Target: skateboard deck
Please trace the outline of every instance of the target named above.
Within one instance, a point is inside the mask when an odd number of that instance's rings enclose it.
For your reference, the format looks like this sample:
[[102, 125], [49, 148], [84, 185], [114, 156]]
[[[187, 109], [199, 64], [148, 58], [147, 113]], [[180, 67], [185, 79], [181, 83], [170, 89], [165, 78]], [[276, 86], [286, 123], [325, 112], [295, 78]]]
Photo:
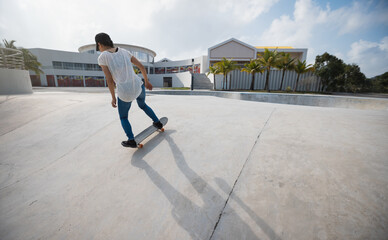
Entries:
[[140, 143], [143, 141], [152, 134], [157, 131], [164, 132], [164, 127], [167, 123], [168, 122], [168, 118], [166, 117], [162, 117], [161, 119], [160, 117], [160, 121], [163, 125], [163, 128], [159, 129], [155, 127], [152, 125], [147, 128], [141, 132], [137, 135], [135, 136], [135, 140], [138, 146], [138, 148], [142, 148], [143, 146], [144, 145]]

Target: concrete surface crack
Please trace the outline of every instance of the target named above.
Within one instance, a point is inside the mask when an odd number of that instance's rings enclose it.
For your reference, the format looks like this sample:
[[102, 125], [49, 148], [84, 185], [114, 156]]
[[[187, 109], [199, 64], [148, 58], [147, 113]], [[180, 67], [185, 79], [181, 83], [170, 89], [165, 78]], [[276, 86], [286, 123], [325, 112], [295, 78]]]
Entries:
[[272, 116], [276, 108], [274, 108], [264, 125], [258, 136], [249, 153], [248, 156], [245, 161], [242, 168], [241, 169], [239, 174], [235, 181], [231, 190], [220, 213], [217, 221], [214, 227], [211, 235], [209, 239], [210, 240], [212, 239], [215, 232], [223, 214], [230, 198], [239, 179], [248, 161], [251, 157], [253, 150], [257, 144], [258, 141], [267, 124]]
[[103, 130], [112, 124], [112, 123], [117, 120], [112, 120], [107, 124], [102, 127], [92, 134], [77, 144], [71, 149], [67, 152], [65, 153], [61, 156], [44, 166], [25, 176], [8, 185], [1, 188], [0, 187], [0, 191], [1, 191], [29, 178], [30, 177], [48, 168], [61, 160], [81, 146], [81, 145], [85, 143], [90, 139]]
[[17, 97], [6, 96], [6, 99], [5, 100], [0, 102], [0, 104], [2, 104], [6, 102], [16, 98]]
[[29, 124], [34, 121], [38, 120], [55, 112], [63, 110], [63, 109], [73, 105], [77, 103], [73, 103], [68, 105], [67, 105], [61, 108], [57, 109], [54, 110], [46, 113], [28, 121], [28, 122], [16, 127], [13, 129], [9, 130], [9, 131], [2, 134], [0, 136], [1, 137], [14, 131], [25, 126], [25, 125]]

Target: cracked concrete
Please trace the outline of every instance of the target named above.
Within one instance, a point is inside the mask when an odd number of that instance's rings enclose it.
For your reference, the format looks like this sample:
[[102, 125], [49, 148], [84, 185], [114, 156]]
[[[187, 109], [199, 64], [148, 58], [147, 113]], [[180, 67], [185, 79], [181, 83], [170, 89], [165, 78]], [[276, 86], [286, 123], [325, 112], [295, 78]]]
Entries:
[[[117, 109], [110, 107], [110, 93], [60, 92], [42, 90], [31, 95], [12, 96], [0, 105], [0, 216], [0, 239], [257, 239], [384, 239], [388, 234], [388, 191], [386, 187], [388, 183], [388, 111], [378, 111], [285, 105], [226, 99], [208, 96], [171, 96], [155, 95], [147, 97], [147, 102], [160, 117], [167, 116], [169, 120], [165, 132], [156, 134], [139, 150], [122, 148], [120, 143], [125, 137], [118, 119]], [[148, 117], [134, 103], [129, 118], [136, 134], [150, 124]]]
[[231, 189], [226, 200], [223, 208], [216, 223], [213, 231], [210, 237], [210, 239], [212, 239], [215, 232], [220, 221], [225, 208], [226, 207], [236, 185], [240, 177], [243, 170], [247, 163], [250, 158], [252, 152], [255, 147], [257, 142], [260, 137], [262, 132], [266, 126], [276, 108], [271, 112], [271, 113], [269, 116], [262, 129], [258, 135], [256, 140], [243, 166]]

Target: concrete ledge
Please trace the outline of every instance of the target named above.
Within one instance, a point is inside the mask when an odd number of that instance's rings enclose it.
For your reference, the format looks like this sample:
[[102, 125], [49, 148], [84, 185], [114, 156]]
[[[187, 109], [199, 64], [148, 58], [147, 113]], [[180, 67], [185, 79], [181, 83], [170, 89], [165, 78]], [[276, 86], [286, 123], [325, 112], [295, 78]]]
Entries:
[[22, 94], [32, 94], [32, 86], [29, 73], [27, 70], [11, 69], [0, 69], [0, 93], [1, 95]]
[[227, 98], [232, 99], [252, 101], [273, 103], [299, 105], [314, 106], [324, 107], [347, 108], [377, 110], [388, 110], [388, 99], [372, 98], [341, 96], [306, 94], [290, 94], [268, 93], [258, 93], [236, 92], [208, 91], [199, 91], [169, 90], [155, 90], [147, 94], [178, 95], [189, 95], [212, 96]]

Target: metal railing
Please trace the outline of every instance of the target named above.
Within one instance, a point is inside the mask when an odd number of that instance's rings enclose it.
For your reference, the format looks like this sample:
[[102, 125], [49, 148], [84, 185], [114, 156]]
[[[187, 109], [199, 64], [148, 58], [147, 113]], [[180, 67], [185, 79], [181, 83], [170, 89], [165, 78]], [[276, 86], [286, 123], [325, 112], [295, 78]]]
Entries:
[[25, 69], [24, 62], [23, 54], [21, 50], [8, 48], [0, 48], [0, 68], [15, 69]]

